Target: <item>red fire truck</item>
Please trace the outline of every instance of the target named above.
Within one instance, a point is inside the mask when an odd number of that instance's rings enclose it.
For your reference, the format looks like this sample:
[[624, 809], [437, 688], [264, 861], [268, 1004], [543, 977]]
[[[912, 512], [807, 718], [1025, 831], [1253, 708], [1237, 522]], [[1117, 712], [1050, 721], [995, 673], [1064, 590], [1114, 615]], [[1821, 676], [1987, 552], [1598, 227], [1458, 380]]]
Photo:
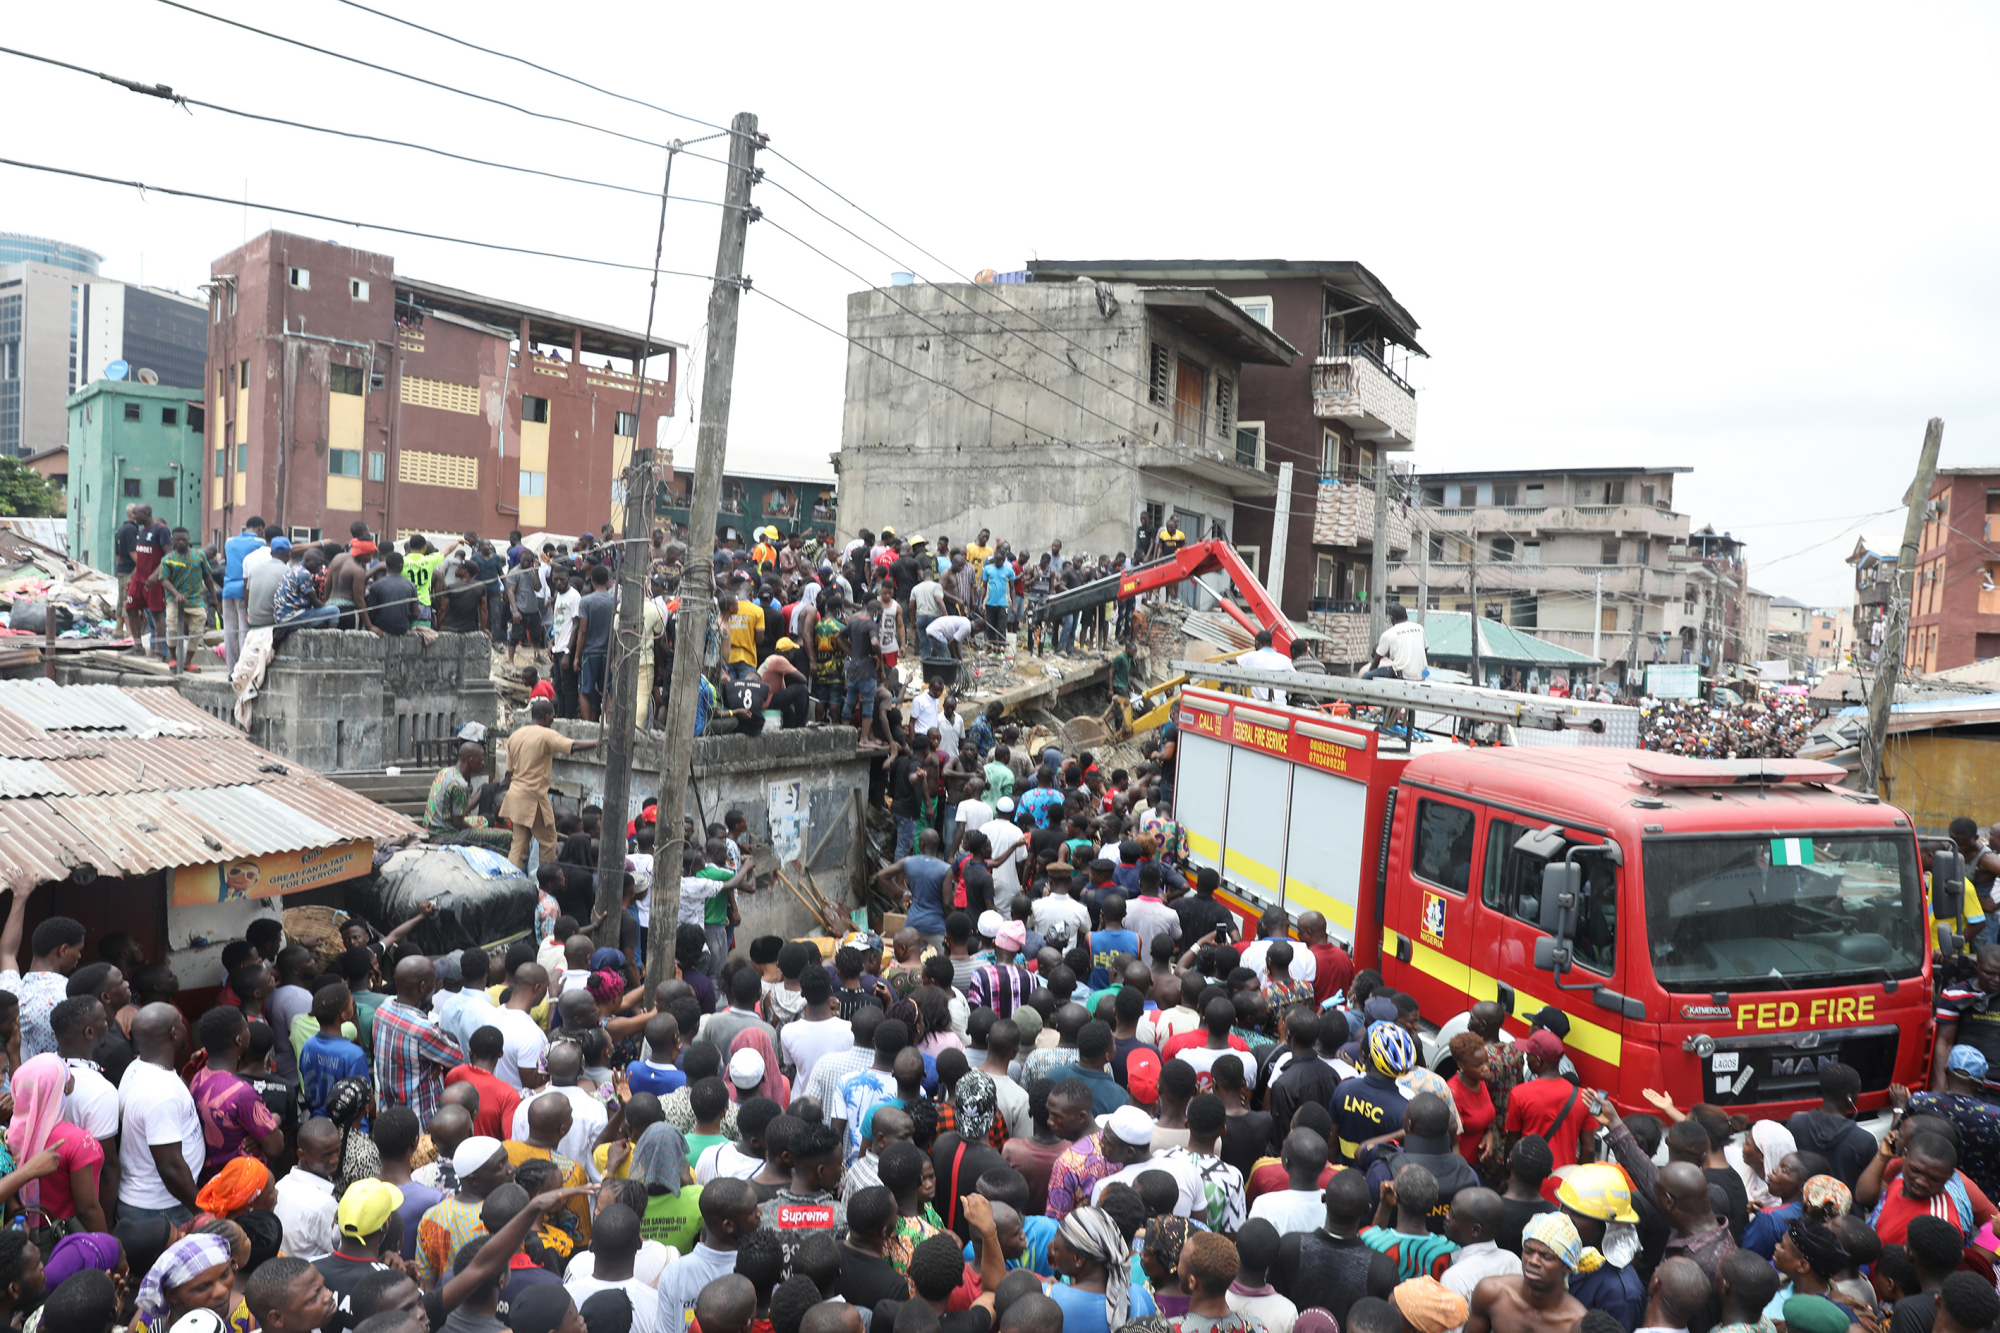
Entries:
[[[1890, 1081], [1923, 1087], [1929, 1066], [1930, 918], [1919, 846], [1908, 815], [1866, 794], [1839, 788], [1840, 767], [1799, 760], [1702, 761], [1625, 748], [1474, 746], [1419, 735], [1406, 744], [1350, 717], [1190, 685], [1180, 698], [1174, 806], [1193, 862], [1221, 873], [1224, 899], [1251, 932], [1265, 907], [1320, 911], [1360, 967], [1379, 967], [1387, 986], [1413, 994], [1448, 1037], [1475, 1001], [1497, 1000], [1517, 1037], [1543, 1006], [1559, 1007], [1571, 1021], [1566, 1047], [1587, 1086], [1606, 1088], [1620, 1105], [1643, 1110], [1642, 1089], [1777, 1116], [1818, 1104], [1817, 1068], [1838, 1059], [1862, 1074], [1865, 1110], [1882, 1106]], [[1567, 701], [1459, 687], [1272, 673], [1183, 663], [1195, 676], [1241, 685], [1290, 686], [1294, 704], [1340, 698], [1551, 728], [1586, 724]], [[1425, 1054], [1433, 1067], [1449, 1072], [1450, 1055], [1434, 1029]]]

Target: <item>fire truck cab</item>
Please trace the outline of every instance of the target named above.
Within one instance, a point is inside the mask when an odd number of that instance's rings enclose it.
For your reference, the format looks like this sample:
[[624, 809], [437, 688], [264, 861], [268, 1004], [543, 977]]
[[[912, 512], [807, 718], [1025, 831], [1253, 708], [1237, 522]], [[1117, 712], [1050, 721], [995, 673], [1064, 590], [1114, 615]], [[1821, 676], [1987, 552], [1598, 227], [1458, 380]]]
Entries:
[[1837, 1059], [1861, 1073], [1864, 1110], [1882, 1106], [1890, 1081], [1923, 1087], [1929, 1064], [1930, 921], [1920, 849], [1908, 816], [1870, 796], [1835, 786], [1843, 770], [1802, 760], [1707, 761], [1596, 745], [1479, 748], [1420, 739], [1398, 754], [1372, 726], [1193, 686], [1181, 698], [1175, 807], [1195, 865], [1218, 869], [1225, 899], [1255, 932], [1255, 915], [1269, 905], [1322, 912], [1359, 967], [1378, 967], [1387, 986], [1416, 995], [1434, 1028], [1425, 1046], [1431, 1067], [1451, 1071], [1446, 1041], [1477, 1001], [1497, 1001], [1517, 1037], [1546, 1005], [1568, 1016], [1567, 1052], [1586, 1086], [1605, 1088], [1620, 1106], [1645, 1110], [1642, 1089], [1776, 1117], [1818, 1105], [1818, 1067]]

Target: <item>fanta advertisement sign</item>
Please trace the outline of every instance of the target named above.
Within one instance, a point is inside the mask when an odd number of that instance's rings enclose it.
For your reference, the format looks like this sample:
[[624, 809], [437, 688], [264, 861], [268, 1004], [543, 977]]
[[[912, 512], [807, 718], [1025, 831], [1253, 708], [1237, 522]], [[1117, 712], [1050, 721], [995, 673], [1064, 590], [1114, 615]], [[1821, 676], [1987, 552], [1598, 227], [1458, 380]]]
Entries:
[[206, 866], [177, 868], [173, 873], [172, 902], [184, 906], [206, 905], [270, 897], [344, 881], [366, 873], [372, 862], [373, 840], [361, 839], [330, 847], [238, 858]]

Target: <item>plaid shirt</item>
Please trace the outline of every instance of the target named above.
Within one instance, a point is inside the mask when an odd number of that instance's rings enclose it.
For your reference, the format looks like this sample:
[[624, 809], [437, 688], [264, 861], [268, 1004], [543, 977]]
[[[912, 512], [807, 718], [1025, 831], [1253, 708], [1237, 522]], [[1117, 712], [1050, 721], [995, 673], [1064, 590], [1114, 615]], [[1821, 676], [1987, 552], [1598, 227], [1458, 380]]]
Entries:
[[457, 1043], [443, 1034], [429, 1014], [392, 997], [377, 1008], [374, 1024], [374, 1076], [382, 1106], [405, 1105], [416, 1114], [419, 1124], [425, 1124], [438, 1108], [444, 1084], [444, 1072], [466, 1060]]

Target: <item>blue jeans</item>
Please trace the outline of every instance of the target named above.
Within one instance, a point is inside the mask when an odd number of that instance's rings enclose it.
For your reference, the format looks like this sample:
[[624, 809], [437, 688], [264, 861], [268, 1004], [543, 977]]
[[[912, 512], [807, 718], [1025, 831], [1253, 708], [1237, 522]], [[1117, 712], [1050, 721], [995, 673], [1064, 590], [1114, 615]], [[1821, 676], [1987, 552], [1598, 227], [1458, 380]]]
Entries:
[[877, 689], [877, 681], [871, 677], [859, 680], [850, 679], [846, 686], [846, 715], [852, 717], [852, 725], [859, 726], [863, 720], [872, 717]]
[[1057, 650], [1060, 654], [1067, 655], [1073, 652], [1076, 640], [1077, 622], [1077, 615], [1073, 613], [1062, 617], [1057, 640]]
[[754, 664], [738, 662], [729, 662], [726, 667], [729, 680], [733, 683], [746, 680], [757, 674], [757, 668]]
[[338, 628], [340, 616], [339, 608], [328, 605], [308, 609], [278, 622], [276, 627], [290, 630], [314, 628]]
[[897, 832], [895, 858], [900, 860], [909, 856], [914, 848], [917, 832], [917, 820], [913, 817], [894, 815]]

